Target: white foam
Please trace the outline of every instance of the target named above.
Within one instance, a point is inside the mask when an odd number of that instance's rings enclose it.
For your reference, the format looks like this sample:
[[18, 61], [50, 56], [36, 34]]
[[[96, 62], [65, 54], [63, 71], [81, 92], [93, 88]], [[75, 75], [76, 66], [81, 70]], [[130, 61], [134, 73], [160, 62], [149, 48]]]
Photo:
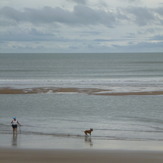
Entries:
[[[112, 91], [113, 92], [131, 92], [154, 91], [163, 91], [163, 78], [138, 78], [140, 79], [135, 78], [109, 79], [101, 79], [97, 78], [99, 79], [0, 79], [0, 87], [5, 87], [22, 88], [26, 88], [43, 87], [43, 88], [47, 87], [51, 87], [74, 88], [92, 88], [107, 89]], [[52, 93], [51, 91], [47, 93]]]

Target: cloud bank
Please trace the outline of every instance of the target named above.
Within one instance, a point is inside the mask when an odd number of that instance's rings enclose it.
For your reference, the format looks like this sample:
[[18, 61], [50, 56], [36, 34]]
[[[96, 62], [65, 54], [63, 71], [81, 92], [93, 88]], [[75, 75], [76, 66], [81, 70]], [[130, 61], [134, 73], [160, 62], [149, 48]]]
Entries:
[[[81, 5], [76, 5], [73, 10], [73, 11], [66, 10], [59, 7], [54, 8], [50, 7], [45, 7], [41, 9], [33, 9], [27, 8], [23, 10], [25, 11], [19, 11], [13, 8], [9, 7], [5, 7], [0, 9], [1, 20], [6, 19], [13, 21], [15, 21], [18, 23], [25, 22], [29, 22], [34, 24], [37, 23], [60, 23], [68, 25], [93, 25], [100, 24], [105, 25], [109, 27], [111, 27], [123, 21], [123, 20], [127, 21], [126, 20], [130, 23], [134, 23], [141, 26], [153, 23], [156, 23], [162, 25], [163, 15], [163, 8], [151, 9], [140, 7], [135, 7], [127, 8], [126, 10], [122, 9], [117, 10], [116, 12], [108, 11], [93, 9], [89, 7]], [[1, 25], [5, 25], [3, 21]]]
[[[0, 8], [0, 47], [4, 52], [13, 51], [31, 51], [31, 49], [36, 51], [40, 49], [49, 52], [98, 52], [135, 51], [149, 51], [163, 51], [163, 32], [162, 28], [163, 22], [163, 7], [159, 6], [160, 7], [133, 6], [112, 8], [108, 6], [104, 8], [99, 8], [88, 5], [88, 1], [84, 0], [79, 1], [75, 0], [70, 0], [68, 1], [76, 4], [71, 8], [67, 8], [59, 6], [54, 7], [46, 6], [39, 8], [27, 8], [17, 9], [11, 6], [5, 6]], [[125, 0], [131, 3], [135, 3], [141, 0]], [[104, 4], [103, 0], [100, 5]]]

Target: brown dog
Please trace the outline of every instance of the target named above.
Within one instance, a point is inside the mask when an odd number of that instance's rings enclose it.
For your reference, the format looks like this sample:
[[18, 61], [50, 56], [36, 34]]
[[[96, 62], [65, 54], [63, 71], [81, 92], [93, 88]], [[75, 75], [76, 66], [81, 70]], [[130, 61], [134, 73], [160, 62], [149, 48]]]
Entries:
[[90, 130], [85, 130], [84, 132], [87, 137], [88, 134], [91, 135], [91, 133], [93, 130], [91, 127]]

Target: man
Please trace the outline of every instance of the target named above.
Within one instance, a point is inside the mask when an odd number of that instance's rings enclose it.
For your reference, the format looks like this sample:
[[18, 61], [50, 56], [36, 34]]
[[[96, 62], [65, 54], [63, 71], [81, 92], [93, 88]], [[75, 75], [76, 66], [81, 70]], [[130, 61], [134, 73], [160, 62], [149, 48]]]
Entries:
[[17, 127], [18, 125], [21, 126], [20, 124], [16, 119], [16, 118], [15, 116], [11, 122], [13, 130], [13, 134], [17, 134]]

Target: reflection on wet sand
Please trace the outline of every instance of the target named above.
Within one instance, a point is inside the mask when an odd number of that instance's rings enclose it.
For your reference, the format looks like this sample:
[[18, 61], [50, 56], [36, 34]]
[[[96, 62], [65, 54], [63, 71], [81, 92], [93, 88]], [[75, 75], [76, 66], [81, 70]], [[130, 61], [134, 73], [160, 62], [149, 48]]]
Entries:
[[13, 134], [12, 139], [12, 146], [17, 146], [17, 134]]
[[93, 146], [93, 142], [90, 136], [85, 136], [85, 143], [90, 144], [88, 145]]

